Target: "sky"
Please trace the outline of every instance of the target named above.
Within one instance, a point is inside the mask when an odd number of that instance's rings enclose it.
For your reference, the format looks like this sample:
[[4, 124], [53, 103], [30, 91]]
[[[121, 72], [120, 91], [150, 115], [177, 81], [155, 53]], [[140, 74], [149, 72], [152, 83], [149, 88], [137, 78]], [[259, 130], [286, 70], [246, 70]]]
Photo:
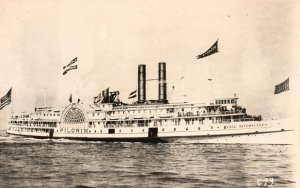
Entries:
[[[297, 87], [300, 75], [299, 46], [299, 0], [259, 0], [247, 1], [231, 0], [227, 1], [169, 0], [162, 1], [154, 0], [110, 0], [77, 0], [73, 1], [63, 0], [42, 1], [34, 0], [0, 0], [0, 96], [4, 95], [12, 86], [13, 102], [0, 112], [0, 128], [7, 128], [7, 120], [11, 112], [31, 111], [37, 106], [43, 106], [47, 95], [47, 104], [60, 109], [67, 105], [70, 94], [81, 99], [84, 104], [93, 103], [93, 97], [108, 87], [121, 92], [120, 99], [129, 103], [128, 95], [137, 88], [137, 68], [139, 64], [146, 64], [147, 79], [154, 79], [158, 77], [158, 62], [167, 62], [167, 72], [168, 96], [170, 102], [209, 102], [218, 97], [231, 97], [236, 93], [239, 98], [239, 105], [246, 107], [249, 114], [283, 118], [299, 115], [299, 92]], [[206, 51], [218, 38], [219, 42], [219, 53], [197, 60], [196, 56]], [[147, 99], [157, 99], [158, 87], [156, 81], [148, 81], [147, 86]], [[282, 82], [290, 77], [290, 90], [274, 96], [274, 86]], [[78, 69], [62, 75], [63, 67], [77, 56]]]

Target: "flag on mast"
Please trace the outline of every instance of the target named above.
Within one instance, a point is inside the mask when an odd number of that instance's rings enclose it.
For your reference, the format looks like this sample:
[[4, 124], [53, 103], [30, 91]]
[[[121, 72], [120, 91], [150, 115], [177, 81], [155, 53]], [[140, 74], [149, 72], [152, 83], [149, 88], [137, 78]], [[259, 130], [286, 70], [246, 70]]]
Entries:
[[289, 89], [289, 79], [288, 77], [285, 81], [279, 84], [275, 85], [275, 89], [274, 94], [278, 94], [282, 92], [290, 90]]
[[129, 99], [137, 97], [136, 96], [137, 90], [136, 90], [132, 92], [131, 92], [128, 98]]
[[197, 56], [197, 59], [203, 58], [207, 56], [209, 56], [215, 53], [219, 52], [218, 49], [218, 39], [207, 51], [202, 54], [201, 54]]
[[11, 103], [11, 98], [12, 88], [10, 88], [10, 89], [5, 96], [2, 97], [0, 101], [0, 110], [4, 109], [3, 108]]
[[96, 96], [94, 98], [94, 104], [100, 102], [101, 100], [104, 96], [103, 97], [101, 92]]
[[73, 65], [75, 66], [71, 66], [64, 71], [63, 74], [63, 75], [67, 74], [70, 70], [77, 69], [77, 65]]
[[77, 63], [77, 57], [75, 58], [67, 65], [63, 67], [64, 70], [63, 75], [67, 74], [70, 70], [77, 69], [77, 65], [71, 65], [74, 64], [76, 61]]
[[77, 61], [77, 57], [75, 58], [67, 65], [63, 67], [63, 69], [67, 68], [73, 64]]

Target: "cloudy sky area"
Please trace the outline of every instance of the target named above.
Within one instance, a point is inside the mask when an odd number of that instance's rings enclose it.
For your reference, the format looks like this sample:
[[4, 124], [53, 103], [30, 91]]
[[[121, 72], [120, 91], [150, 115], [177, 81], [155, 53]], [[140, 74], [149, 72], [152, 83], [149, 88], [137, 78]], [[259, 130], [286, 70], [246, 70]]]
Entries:
[[[198, 102], [210, 101], [219, 96], [231, 97], [235, 92], [240, 99], [240, 105], [245, 106], [250, 114], [275, 115], [281, 117], [287, 117], [295, 112], [295, 104], [299, 101], [296, 86], [299, 79], [299, 62], [297, 57], [299, 52], [299, 20], [297, 23], [299, 1], [285, 0], [224, 1], [142, 1], [138, 0], [126, 1], [117, 0], [109, 1], [29, 1], [8, 1], [0, 0], [0, 95], [4, 95], [11, 86], [13, 90], [13, 104], [0, 111], [0, 127], [4, 128], [11, 110], [16, 111], [33, 110], [35, 106], [44, 105], [45, 88], [47, 88], [48, 104], [55, 107], [62, 107], [67, 104], [71, 92], [76, 97], [77, 91], [83, 103], [92, 103], [93, 97], [109, 86], [111, 90], [120, 90], [121, 95], [120, 99], [126, 102], [133, 102], [127, 100], [128, 94], [137, 88], [137, 65], [147, 64], [147, 78], [157, 78], [157, 62], [166, 62], [169, 98], [173, 102], [181, 101]], [[219, 38], [219, 53], [203, 59], [196, 59], [197, 55], [207, 50]], [[290, 77], [290, 91], [274, 95], [274, 86]], [[78, 57], [78, 69], [62, 76], [62, 67], [71, 61], [74, 57]], [[147, 99], [157, 99], [157, 82], [147, 82]], [[213, 78], [211, 83], [206, 79]]]

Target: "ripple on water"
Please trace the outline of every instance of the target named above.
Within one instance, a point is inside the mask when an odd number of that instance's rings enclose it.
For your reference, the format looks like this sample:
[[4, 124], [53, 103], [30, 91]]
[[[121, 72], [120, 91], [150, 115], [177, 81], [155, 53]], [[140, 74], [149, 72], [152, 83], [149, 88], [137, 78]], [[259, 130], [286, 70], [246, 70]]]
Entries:
[[273, 179], [276, 186], [281, 187], [294, 187], [296, 181], [293, 177], [295, 173], [295, 149], [289, 145], [218, 144], [198, 144], [176, 143], [160, 144], [87, 142], [67, 140], [43, 140], [13, 137], [0, 134], [0, 187], [125, 187], [241, 187], [245, 186], [256, 187], [258, 179]]

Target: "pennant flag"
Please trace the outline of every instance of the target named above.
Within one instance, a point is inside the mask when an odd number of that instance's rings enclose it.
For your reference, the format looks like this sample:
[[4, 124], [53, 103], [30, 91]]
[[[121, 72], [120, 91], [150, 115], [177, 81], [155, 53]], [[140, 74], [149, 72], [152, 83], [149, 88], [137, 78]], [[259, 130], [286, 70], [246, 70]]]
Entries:
[[5, 106], [10, 104], [11, 102], [11, 96], [12, 88], [10, 88], [10, 89], [5, 96], [2, 97], [0, 101], [0, 110], [2, 110]]
[[68, 69], [66, 69], [63, 73], [63, 75], [67, 74], [70, 70], [77, 69], [77, 65], [72, 66], [68, 67]]
[[69, 98], [69, 102], [72, 103], [72, 93]]
[[282, 92], [290, 90], [289, 89], [289, 79], [288, 77], [285, 81], [277, 85], [275, 85], [275, 89], [274, 94], [278, 94]]
[[132, 92], [131, 92], [128, 98], [129, 99], [137, 97], [136, 96], [137, 90], [136, 90]]
[[218, 49], [218, 39], [206, 52], [202, 54], [197, 56], [197, 59], [204, 58], [205, 57], [213, 54], [219, 52]]
[[67, 68], [71, 65], [75, 63], [77, 61], [77, 57], [73, 59], [68, 65], [63, 67], [63, 69]]

